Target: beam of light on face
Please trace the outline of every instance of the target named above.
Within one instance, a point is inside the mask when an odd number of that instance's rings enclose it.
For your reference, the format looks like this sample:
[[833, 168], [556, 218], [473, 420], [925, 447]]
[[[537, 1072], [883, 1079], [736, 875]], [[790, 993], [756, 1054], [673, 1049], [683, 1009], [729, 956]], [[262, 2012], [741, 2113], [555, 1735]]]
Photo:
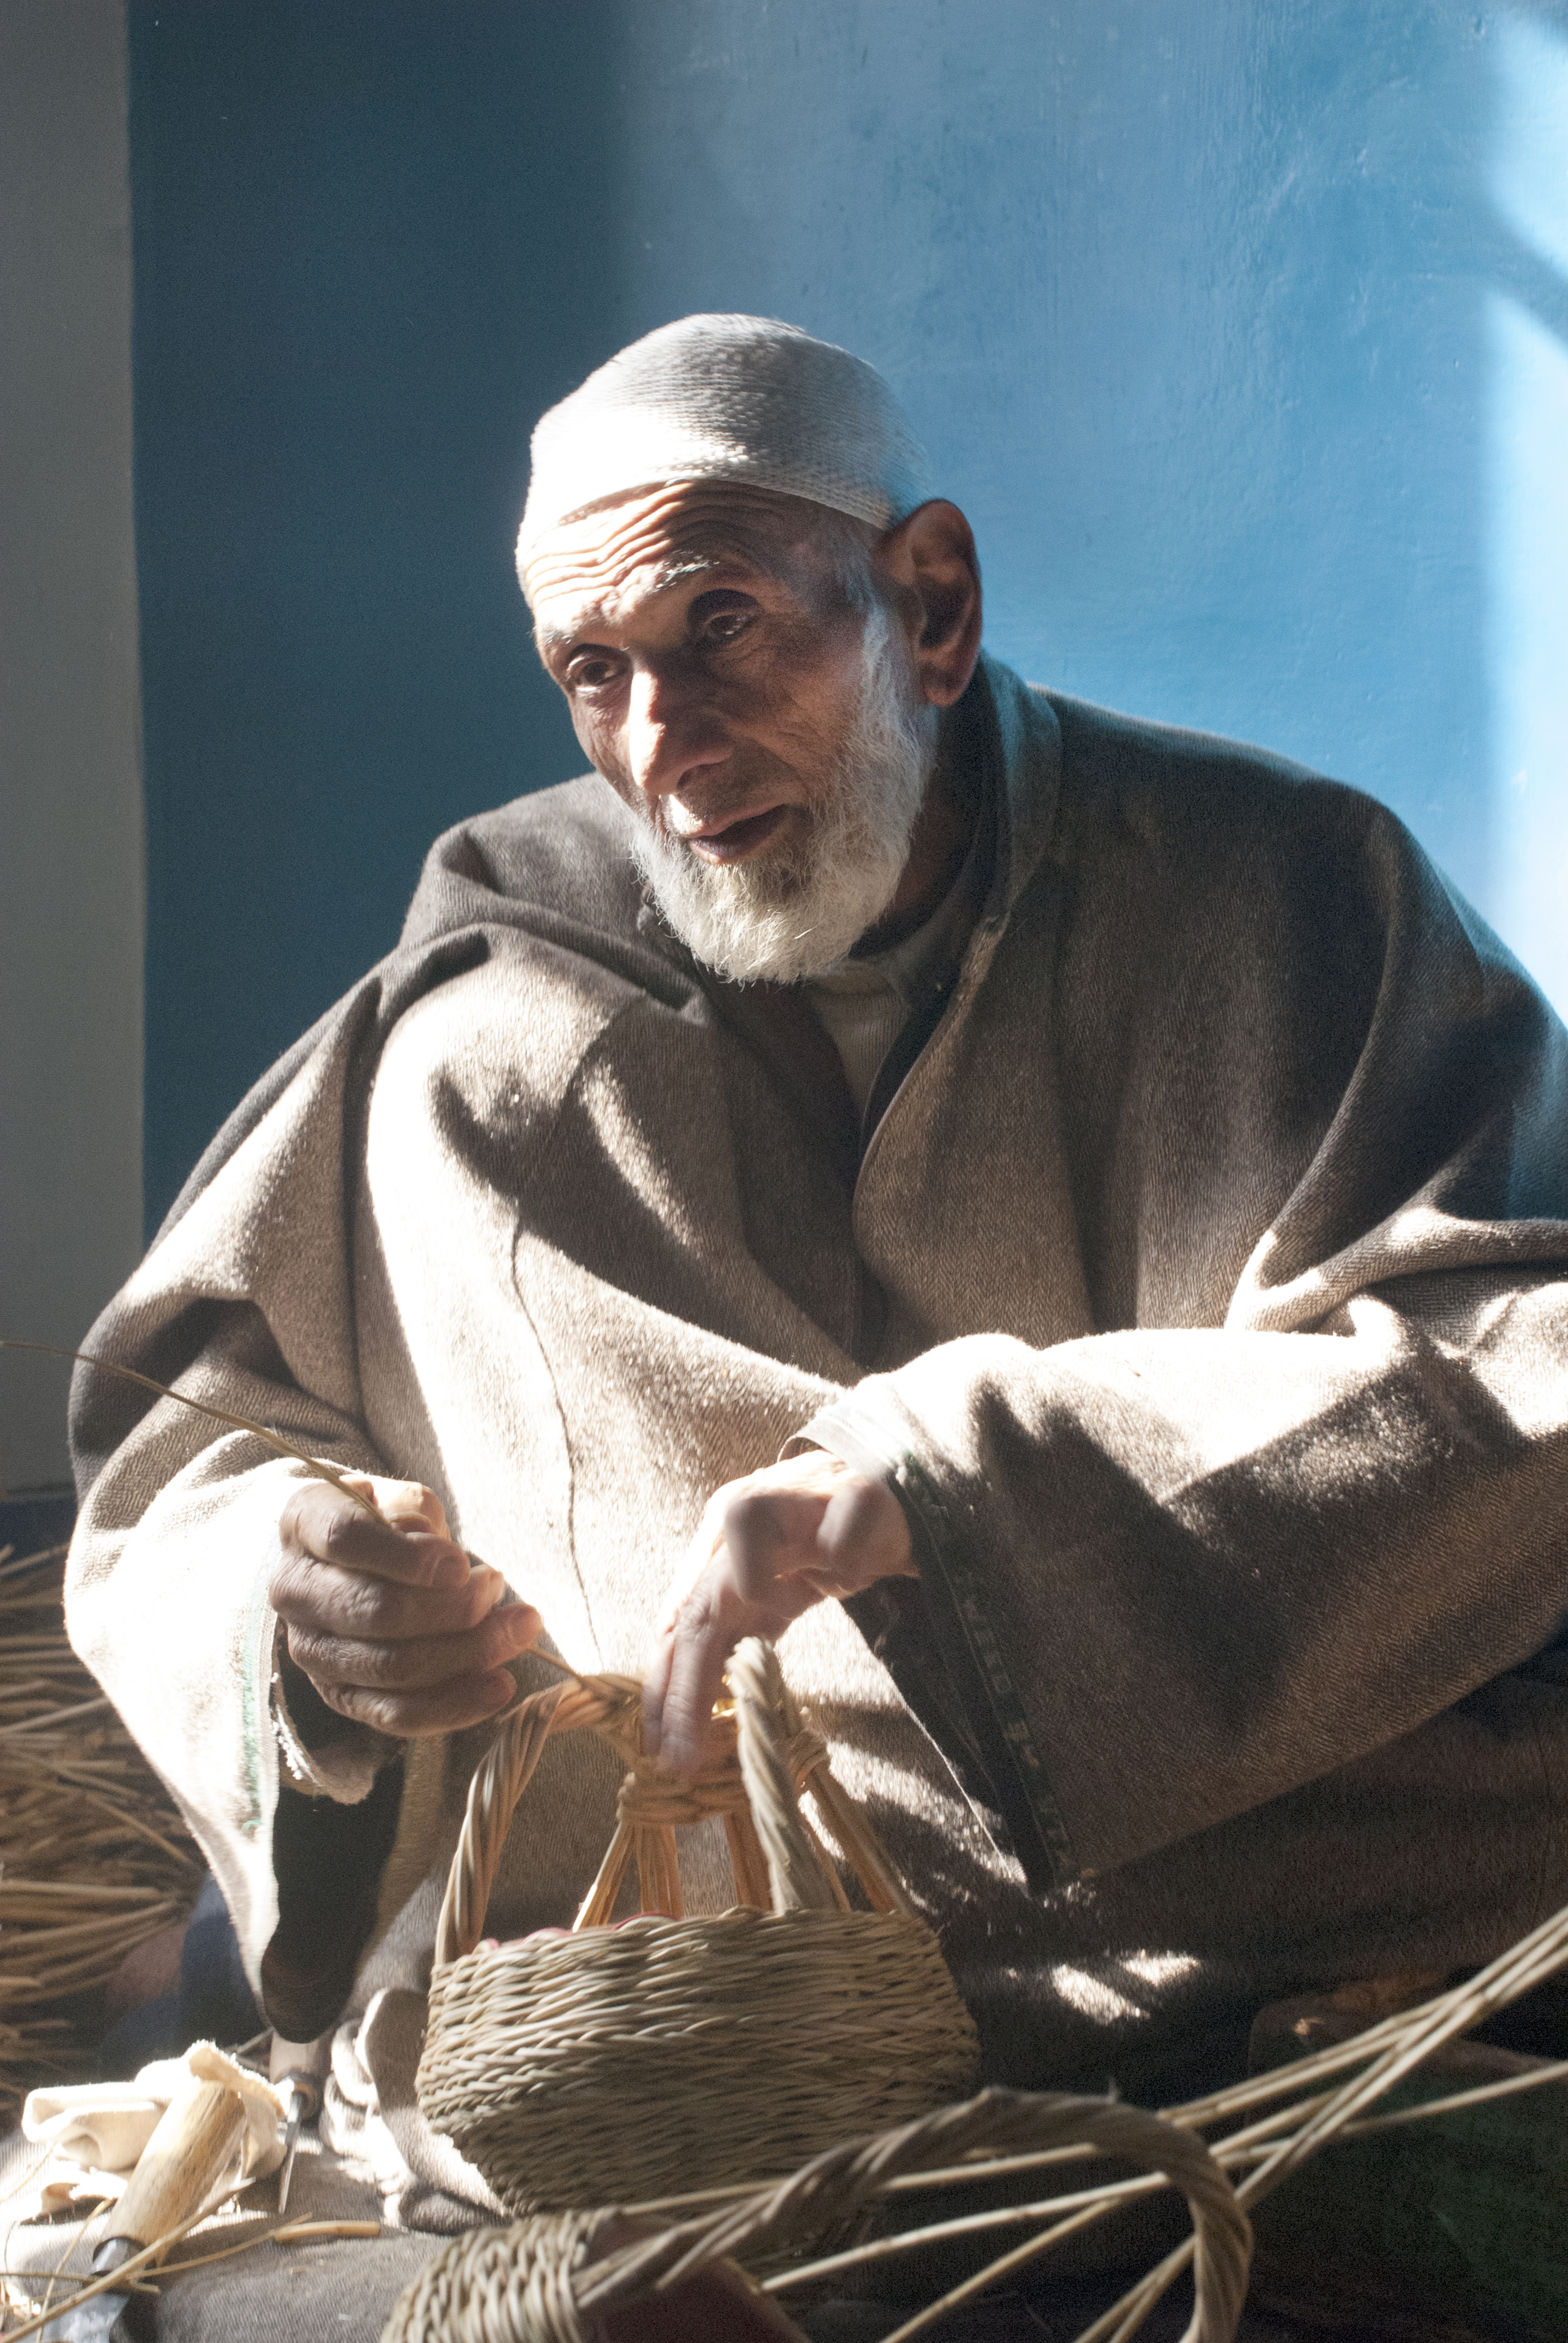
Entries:
[[[1568, 348], [1520, 302], [1494, 293], [1488, 303], [1492, 387], [1488, 421], [1490, 533], [1489, 659], [1493, 698], [1494, 880], [1485, 909], [1562, 1011], [1568, 1011], [1568, 607], [1564, 587], [1564, 548], [1568, 546]], [[1499, 23], [1499, 118], [1492, 194], [1507, 225], [1553, 272], [1568, 275], [1568, 39], [1540, 24], [1511, 16]]]
[[935, 713], [912, 699], [900, 665], [901, 645], [885, 608], [879, 603], [866, 618], [862, 648], [862, 677], [856, 713], [820, 800], [810, 806], [805, 832], [741, 865], [707, 864], [655, 821], [638, 831], [637, 861], [668, 922], [696, 957], [734, 980], [790, 981], [819, 972], [842, 957], [887, 909], [902, 874], [936, 749]]

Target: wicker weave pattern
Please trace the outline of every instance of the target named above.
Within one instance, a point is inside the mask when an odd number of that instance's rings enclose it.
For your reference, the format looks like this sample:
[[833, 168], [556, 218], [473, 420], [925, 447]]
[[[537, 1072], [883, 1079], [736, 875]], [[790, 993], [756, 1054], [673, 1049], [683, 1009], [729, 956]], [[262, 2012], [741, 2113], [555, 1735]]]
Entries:
[[888, 2122], [915, 2117], [969, 2088], [976, 2067], [973, 2025], [951, 1985], [934, 1936], [919, 1922], [829, 1910], [767, 1915], [741, 1908], [708, 1919], [638, 1918], [605, 1934], [587, 1960], [582, 1936], [537, 1937], [461, 1961], [432, 1980], [429, 2039], [445, 2045], [441, 2061], [422, 2064], [418, 2094], [427, 2117], [476, 2164], [508, 2207], [624, 2202], [668, 2185], [699, 2188], [786, 2169], [865, 2126], [868, 2108]]
[[[742, 1645], [730, 1666], [737, 1707], [716, 1762], [689, 1787], [659, 1776], [638, 1750], [637, 1686], [611, 1677], [573, 1681], [535, 1695], [511, 1715], [477, 1774], [442, 1914], [417, 2089], [424, 2114], [473, 2161], [510, 2209], [533, 2212], [751, 2178], [784, 2170], [867, 2125], [919, 2117], [971, 2087], [978, 2059], [975, 2031], [930, 1931], [912, 1915], [872, 1831], [829, 1773], [825, 1745], [788, 1698], [770, 1646]], [[474, 1949], [510, 1815], [551, 1730], [596, 1729], [628, 1760], [616, 1835], [571, 1935], [539, 1935], [495, 1949]], [[718, 1917], [682, 1918], [672, 1829], [714, 1812], [724, 1817], [740, 1906]], [[802, 1780], [877, 1909], [855, 1913], [795, 1802]], [[606, 1926], [628, 1862], [638, 1865], [645, 1913], [618, 1927]]]
[[489, 2343], [489, 2338], [528, 2338], [530, 2343], [584, 2343], [586, 2330], [573, 2302], [573, 2277], [588, 2259], [595, 2234], [615, 2216], [598, 2211], [532, 2217], [506, 2230], [486, 2229], [466, 2237], [467, 2254], [439, 2253], [424, 2268], [395, 2307], [383, 2343], [400, 2319], [398, 2332], [429, 2338], [429, 2343]]
[[[1245, 2298], [1251, 2252], [1251, 2227], [1226, 2177], [1199, 2136], [1114, 2099], [991, 2090], [897, 2129], [846, 2142], [819, 2156], [785, 2181], [638, 2238], [593, 2258], [594, 2216], [567, 2215], [464, 2236], [438, 2253], [396, 2305], [380, 2343], [588, 2343], [599, 2313], [648, 2299], [727, 2257], [749, 2265], [790, 2250], [852, 2215], [897, 2175], [951, 2166], [973, 2152], [1010, 2153], [1086, 2142], [1141, 2169], [1163, 2173], [1187, 2197], [1195, 2227], [1194, 2312], [1184, 2343], [1231, 2343]], [[530, 2304], [548, 2293], [551, 2324], [535, 2314]]]

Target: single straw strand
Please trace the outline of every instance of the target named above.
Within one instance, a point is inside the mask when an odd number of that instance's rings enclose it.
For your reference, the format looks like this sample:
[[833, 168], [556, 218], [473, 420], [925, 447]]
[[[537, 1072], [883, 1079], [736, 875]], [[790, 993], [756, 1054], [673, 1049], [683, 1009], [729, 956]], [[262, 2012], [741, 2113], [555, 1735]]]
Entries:
[[130, 1382], [229, 1427], [256, 1437], [276, 1453], [303, 1465], [312, 1475], [335, 1486], [373, 1518], [382, 1519], [373, 1501], [347, 1485], [344, 1471], [317, 1458], [282, 1433], [250, 1418], [184, 1393], [144, 1373], [95, 1354], [20, 1338], [0, 1338], [0, 1349], [31, 1353], [84, 1363]]

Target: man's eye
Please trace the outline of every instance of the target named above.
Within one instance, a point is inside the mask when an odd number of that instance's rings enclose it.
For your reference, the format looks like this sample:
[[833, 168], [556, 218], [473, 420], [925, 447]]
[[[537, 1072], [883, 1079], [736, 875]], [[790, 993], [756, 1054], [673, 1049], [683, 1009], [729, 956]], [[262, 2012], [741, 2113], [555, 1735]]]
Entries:
[[751, 626], [753, 614], [744, 610], [731, 609], [714, 613], [703, 621], [700, 638], [710, 646], [722, 649], [736, 641]]
[[565, 676], [568, 687], [575, 689], [596, 689], [612, 681], [619, 672], [619, 663], [608, 653], [595, 651], [577, 654], [568, 663]]

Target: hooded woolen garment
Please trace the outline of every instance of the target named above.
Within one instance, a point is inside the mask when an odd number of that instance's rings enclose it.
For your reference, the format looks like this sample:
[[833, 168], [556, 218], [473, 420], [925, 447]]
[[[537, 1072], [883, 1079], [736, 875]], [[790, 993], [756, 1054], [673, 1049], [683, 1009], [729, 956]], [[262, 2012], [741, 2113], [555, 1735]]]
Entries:
[[[223, 1132], [90, 1346], [285, 1430], [328, 1458], [429, 1483], [460, 1538], [539, 1606], [556, 1647], [581, 1666], [639, 1672], [658, 1604], [711, 1491], [800, 1435], [897, 1476], [922, 1574], [799, 1622], [782, 1656], [934, 1925], [980, 2023], [989, 2074], [1028, 2084], [1119, 2067], [1147, 2046], [1300, 1985], [1482, 1960], [1568, 1896], [1568, 1700], [1551, 1646], [1564, 1608], [1568, 1369], [1568, 1038], [1511, 958], [1376, 803], [1237, 745], [1141, 724], [1024, 687], [988, 660], [952, 721], [987, 826], [990, 890], [965, 952], [856, 1121], [831, 1044], [798, 991], [727, 986], [696, 966], [646, 903], [628, 859], [629, 815], [593, 776], [461, 825], [434, 849], [399, 949], [296, 1048]], [[362, 1733], [281, 1769], [266, 1575], [296, 1468], [170, 1404], [83, 1370], [74, 1422], [85, 1504], [69, 1569], [70, 1631], [192, 1822], [230, 1901], [248, 1962], [284, 2034], [301, 2039], [334, 2017], [377, 1912], [386, 1935], [364, 1977], [419, 1979], [477, 1733], [397, 1750]], [[569, 1919], [610, 1834], [616, 1765], [583, 1740], [551, 1748], [514, 1831], [491, 1932]]]

